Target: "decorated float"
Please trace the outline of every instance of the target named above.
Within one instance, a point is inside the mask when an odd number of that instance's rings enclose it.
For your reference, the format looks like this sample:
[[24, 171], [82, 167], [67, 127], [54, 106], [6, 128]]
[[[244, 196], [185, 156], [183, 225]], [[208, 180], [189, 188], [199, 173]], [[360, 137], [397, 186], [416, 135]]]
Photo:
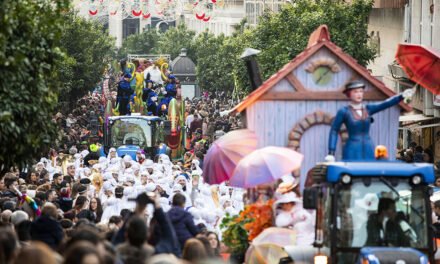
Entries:
[[[232, 110], [232, 114], [240, 114], [247, 129], [230, 132], [213, 143], [205, 158], [203, 174], [206, 182], [216, 184], [226, 181], [232, 186], [247, 188], [247, 206], [239, 215], [226, 217], [223, 223], [223, 239], [234, 257], [241, 256], [246, 263], [377, 263], [397, 263], [434, 263], [435, 248], [431, 231], [430, 185], [434, 180], [434, 170], [432, 164], [407, 164], [394, 161], [397, 138], [398, 118], [401, 111], [410, 109], [411, 90], [397, 95], [330, 40], [328, 28], [324, 24], [311, 34], [307, 48], [262, 84], [252, 57], [247, 59], [254, 90]], [[254, 56], [257, 52], [249, 52], [243, 57]], [[290, 228], [278, 230], [275, 225]], [[284, 218], [289, 214], [293, 215], [291, 220]]]
[[115, 148], [119, 155], [130, 155], [135, 159], [139, 150], [151, 158], [164, 153], [169, 155], [173, 158], [178, 158], [182, 156], [184, 150], [182, 142], [185, 142], [184, 119], [185, 106], [180, 97], [180, 82], [171, 73], [168, 62], [170, 58], [169, 55], [137, 55], [129, 54], [128, 59], [120, 62], [121, 74], [119, 82], [127, 81], [126, 89], [130, 91], [127, 96], [121, 92], [112, 96], [108, 89], [103, 89], [105, 104], [104, 143], [100, 153], [105, 156], [111, 148]]

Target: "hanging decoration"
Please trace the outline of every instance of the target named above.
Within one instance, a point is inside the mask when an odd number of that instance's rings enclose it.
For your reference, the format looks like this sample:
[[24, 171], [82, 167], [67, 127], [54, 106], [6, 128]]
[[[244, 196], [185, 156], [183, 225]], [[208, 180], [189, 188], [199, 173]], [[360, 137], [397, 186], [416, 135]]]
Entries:
[[207, 22], [211, 20], [214, 14], [215, 9], [222, 8], [225, 2], [224, 0], [74, 0], [73, 5], [83, 14], [87, 13], [91, 17], [99, 18], [102, 17], [110, 17], [113, 19], [137, 18], [146, 19], [153, 17], [157, 17], [167, 22], [176, 20], [178, 16], [182, 14], [184, 10], [187, 12], [194, 14], [195, 18], [201, 21]]

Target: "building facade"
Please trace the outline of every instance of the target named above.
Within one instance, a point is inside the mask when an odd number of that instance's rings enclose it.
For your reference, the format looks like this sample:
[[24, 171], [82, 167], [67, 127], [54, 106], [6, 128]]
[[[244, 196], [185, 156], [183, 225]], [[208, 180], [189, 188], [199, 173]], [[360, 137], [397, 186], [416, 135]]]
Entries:
[[401, 147], [406, 148], [410, 142], [414, 142], [433, 153], [434, 161], [440, 161], [440, 131], [438, 119], [440, 115], [440, 99], [427, 90], [412, 82], [395, 61], [395, 55], [399, 43], [407, 43], [420, 44], [440, 50], [440, 0], [404, 0], [385, 1], [376, 1], [369, 19], [369, 30], [371, 38], [371, 42], [378, 50], [378, 57], [368, 66], [374, 74], [397, 92], [401, 92], [405, 89], [416, 87], [416, 93], [413, 99], [413, 112], [408, 116], [401, 117], [400, 133]]
[[240, 24], [244, 17], [245, 17], [244, 2], [243, 0], [226, 0], [223, 7], [219, 8], [215, 8], [211, 17], [208, 21], [204, 21], [197, 19], [194, 13], [190, 11], [185, 11], [181, 17], [181, 21], [185, 23], [189, 29], [194, 31], [198, 34], [207, 30], [217, 36], [223, 34], [226, 36], [231, 36], [235, 31], [235, 27]]

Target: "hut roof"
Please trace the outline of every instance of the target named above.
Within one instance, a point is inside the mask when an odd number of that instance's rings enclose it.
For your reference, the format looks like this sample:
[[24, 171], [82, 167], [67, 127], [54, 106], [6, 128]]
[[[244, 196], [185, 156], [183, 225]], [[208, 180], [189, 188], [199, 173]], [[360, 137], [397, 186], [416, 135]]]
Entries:
[[[241, 102], [232, 109], [233, 114], [241, 112], [254, 103], [275, 85], [289, 74], [296, 68], [304, 62], [311, 56], [325, 46], [329, 50], [348, 65], [356, 72], [381, 92], [388, 97], [395, 95], [395, 92], [388, 88], [384, 83], [373, 76], [371, 74], [366, 68], [359, 64], [357, 62], [354, 58], [347, 54], [330, 40], [330, 34], [326, 25], [322, 25], [312, 33], [309, 39], [308, 45], [305, 50], [298, 55], [269, 78], [257, 89], [251, 93]], [[405, 104], [401, 103], [400, 106], [408, 112], [412, 108]]]

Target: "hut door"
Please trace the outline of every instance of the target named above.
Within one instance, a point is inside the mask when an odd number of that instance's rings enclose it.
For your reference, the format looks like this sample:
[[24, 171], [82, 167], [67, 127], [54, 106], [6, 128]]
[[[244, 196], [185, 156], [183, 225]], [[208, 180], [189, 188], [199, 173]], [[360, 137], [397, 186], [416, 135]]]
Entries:
[[[292, 148], [300, 152], [304, 155], [304, 160], [301, 169], [301, 191], [304, 187], [305, 181], [306, 181], [307, 173], [318, 162], [323, 162], [325, 157], [328, 153], [328, 143], [330, 127], [333, 118], [330, 114], [319, 111], [307, 116], [295, 125], [291, 132], [289, 134], [289, 140], [288, 147]], [[342, 156], [341, 146], [341, 142], [348, 137], [344, 128], [342, 128], [338, 142], [336, 153], [336, 160], [340, 160]]]

